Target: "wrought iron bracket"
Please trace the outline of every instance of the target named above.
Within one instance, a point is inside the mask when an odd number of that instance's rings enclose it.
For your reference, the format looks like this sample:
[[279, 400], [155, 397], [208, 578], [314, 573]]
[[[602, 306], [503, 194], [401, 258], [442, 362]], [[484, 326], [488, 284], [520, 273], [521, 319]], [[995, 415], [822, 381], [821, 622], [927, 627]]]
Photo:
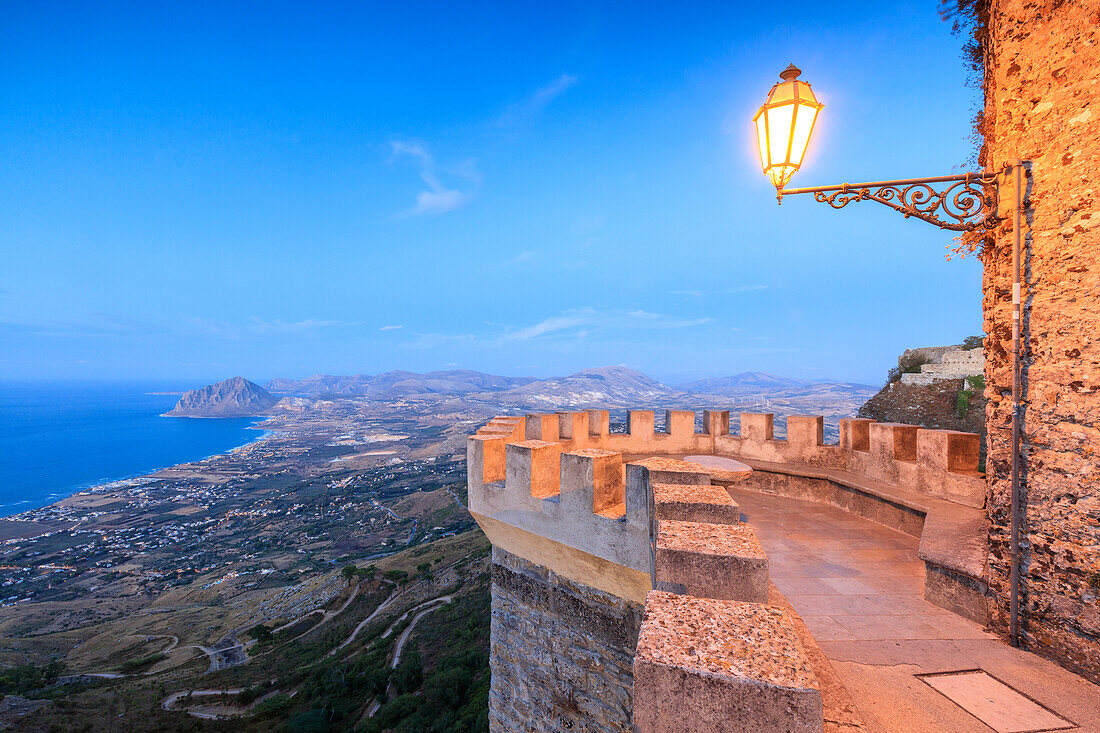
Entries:
[[1002, 170], [978, 173], [970, 172], [961, 175], [835, 185], [831, 186], [779, 190], [776, 195], [780, 204], [784, 195], [813, 193], [815, 200], [839, 209], [857, 201], [876, 201], [892, 208], [907, 218], [916, 217], [944, 229], [956, 231], [969, 231], [994, 228], [1000, 219], [998, 212], [1000, 180], [1012, 170], [1012, 165], [1006, 164]]

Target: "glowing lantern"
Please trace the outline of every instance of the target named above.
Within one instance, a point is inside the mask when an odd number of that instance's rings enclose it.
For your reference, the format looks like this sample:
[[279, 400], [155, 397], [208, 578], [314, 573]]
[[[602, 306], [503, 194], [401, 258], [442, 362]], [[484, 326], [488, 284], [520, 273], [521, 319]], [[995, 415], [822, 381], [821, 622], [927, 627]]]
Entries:
[[763, 171], [778, 189], [782, 189], [801, 165], [818, 114], [824, 105], [817, 101], [808, 83], [796, 80], [801, 71], [791, 63], [780, 75], [782, 80], [773, 86], [765, 103], [753, 118], [756, 127]]

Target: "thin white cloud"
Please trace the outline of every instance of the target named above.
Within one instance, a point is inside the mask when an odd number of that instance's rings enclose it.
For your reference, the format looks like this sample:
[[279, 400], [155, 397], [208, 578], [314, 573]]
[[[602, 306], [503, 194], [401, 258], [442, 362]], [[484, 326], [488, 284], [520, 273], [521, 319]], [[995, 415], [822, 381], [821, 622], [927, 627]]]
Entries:
[[530, 250], [526, 250], [518, 253], [513, 257], [505, 262], [505, 264], [517, 264], [527, 262], [531, 260], [535, 257], [535, 252]]
[[[436, 215], [462, 208], [473, 199], [480, 179], [473, 161], [468, 160], [453, 168], [444, 170], [439, 167], [425, 144], [415, 141], [395, 141], [390, 142], [393, 159], [412, 158], [419, 168], [419, 175], [428, 188], [417, 194], [415, 206], [402, 213], [407, 216]], [[465, 181], [467, 190], [463, 191], [458, 188], [446, 186], [440, 176], [445, 173]]]
[[422, 215], [427, 214], [432, 215], [444, 213], [458, 209], [466, 205], [473, 198], [469, 195], [455, 190], [443, 190], [421, 191], [417, 196], [416, 205], [409, 213], [413, 215]]
[[379, 331], [387, 331], [401, 329], [403, 328], [403, 323], [398, 325], [388, 325], [380, 327]]
[[535, 91], [527, 100], [526, 106], [537, 111], [542, 109], [567, 90], [575, 85], [579, 80], [578, 76], [563, 73], [553, 81]]
[[287, 321], [279, 319], [264, 319], [256, 317], [245, 323], [237, 323], [190, 316], [186, 316], [180, 320], [180, 331], [232, 340], [249, 339], [257, 337], [282, 334], [287, 335], [306, 335], [330, 329], [352, 328], [364, 325], [363, 321], [351, 321], [308, 319], [297, 321]]
[[508, 128], [515, 127], [527, 122], [539, 113], [558, 97], [579, 82], [579, 76], [564, 73], [549, 83], [537, 89], [521, 101], [508, 107], [493, 123], [494, 128]]
[[337, 327], [347, 327], [363, 325], [363, 322], [355, 322], [332, 320], [306, 319], [300, 321], [266, 320], [258, 318], [252, 318], [251, 330], [257, 333], [281, 332], [290, 333], [302, 333]]
[[[412, 159], [418, 167], [420, 177], [427, 188], [418, 192], [413, 206], [398, 215], [403, 216], [434, 216], [460, 209], [468, 205], [476, 197], [480, 182], [480, 175], [473, 160], [466, 160], [456, 165], [444, 167], [439, 164], [425, 143], [414, 140], [390, 140], [392, 160]], [[491, 125], [498, 128], [514, 128], [529, 120], [543, 110], [555, 99], [578, 82], [579, 76], [562, 74], [549, 83], [537, 89], [522, 101], [507, 108]]]
[[536, 339], [543, 336], [571, 334], [577, 338], [584, 338], [594, 334], [622, 330], [655, 330], [688, 328], [711, 323], [711, 318], [686, 319], [639, 310], [630, 310], [581, 308], [568, 310], [532, 325], [505, 333], [503, 340], [511, 341]]
[[726, 295], [739, 294], [759, 291], [767, 289], [768, 285], [745, 285], [728, 288], [709, 290], [704, 290], [700, 289], [694, 290], [689, 289], [669, 291], [668, 294], [694, 298], [701, 298], [707, 295]]
[[575, 314], [550, 317], [536, 324], [523, 328], [508, 335], [511, 340], [525, 340], [582, 326], [591, 321], [591, 316]]

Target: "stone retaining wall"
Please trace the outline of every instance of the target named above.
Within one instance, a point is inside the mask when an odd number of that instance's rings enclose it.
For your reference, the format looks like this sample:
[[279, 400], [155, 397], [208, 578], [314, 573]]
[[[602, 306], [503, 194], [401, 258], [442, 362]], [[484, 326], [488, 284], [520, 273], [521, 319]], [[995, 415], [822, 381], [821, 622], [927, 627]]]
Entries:
[[491, 666], [490, 714], [493, 731], [543, 733], [547, 731], [632, 731], [633, 665], [643, 606], [564, 578], [549, 570], [494, 546], [492, 571]]

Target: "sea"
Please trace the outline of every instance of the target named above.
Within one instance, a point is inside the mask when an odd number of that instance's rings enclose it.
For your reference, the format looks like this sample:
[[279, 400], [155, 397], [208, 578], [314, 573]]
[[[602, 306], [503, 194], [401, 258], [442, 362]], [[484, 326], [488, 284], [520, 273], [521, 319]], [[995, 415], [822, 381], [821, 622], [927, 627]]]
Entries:
[[178, 395], [162, 393], [181, 389], [180, 385], [137, 383], [0, 383], [0, 517], [45, 506], [91, 486], [137, 476], [162, 468], [219, 454], [261, 438], [265, 433], [253, 427], [260, 421], [255, 418], [190, 419], [160, 417], [178, 401]]

